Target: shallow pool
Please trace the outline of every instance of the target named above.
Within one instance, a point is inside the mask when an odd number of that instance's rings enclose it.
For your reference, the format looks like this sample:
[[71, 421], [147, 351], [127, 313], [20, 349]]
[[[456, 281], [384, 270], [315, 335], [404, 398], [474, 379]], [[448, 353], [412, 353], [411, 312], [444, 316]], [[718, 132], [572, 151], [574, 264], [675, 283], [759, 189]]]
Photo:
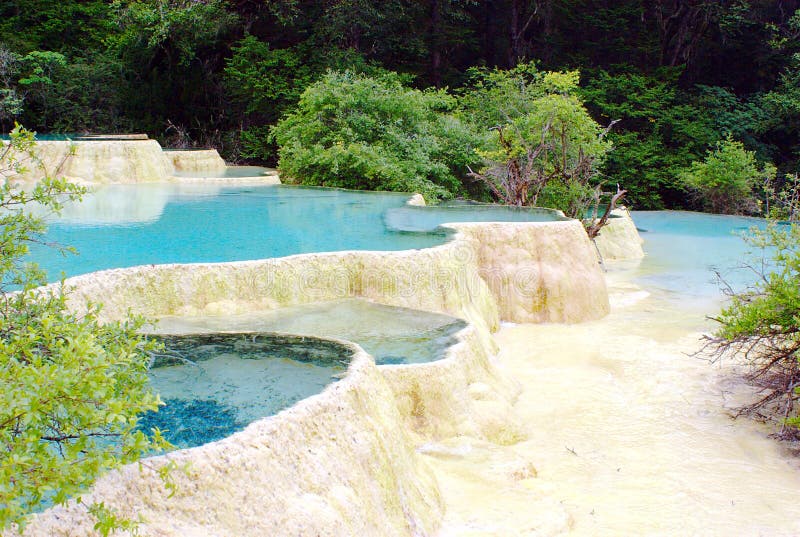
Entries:
[[155, 426], [167, 431], [165, 437], [178, 448], [197, 446], [232, 434], [257, 419], [275, 414], [302, 399], [318, 393], [345, 373], [350, 357], [350, 349], [318, 337], [342, 339], [357, 343], [375, 358], [377, 365], [419, 364], [443, 358], [448, 348], [457, 342], [456, 333], [467, 325], [464, 321], [445, 315], [377, 304], [361, 299], [347, 299], [246, 314], [198, 317], [167, 317], [159, 320], [154, 337], [164, 342], [166, 350], [156, 356], [149, 374], [153, 388], [166, 404], [158, 412], [146, 415], [141, 424], [145, 431]]
[[71, 276], [104, 269], [151, 264], [237, 261], [278, 257], [302, 253], [350, 250], [399, 250], [430, 247], [442, 243], [446, 237], [443, 233], [413, 234], [392, 231], [383, 226], [383, 213], [390, 208], [403, 206], [408, 196], [403, 194], [367, 193], [338, 190], [271, 186], [223, 187], [205, 184], [177, 185], [144, 184], [140, 185], [109, 185], [88, 196], [85, 202], [68, 207], [62, 217], [51, 221], [46, 239], [76, 248], [79, 254], [64, 256], [49, 248], [35, 247], [32, 257], [46, 269], [51, 280], [57, 279], [60, 273]]
[[722, 299], [724, 295], [717, 273], [735, 289], [741, 290], [755, 280], [754, 273], [743, 266], [756, 253], [741, 237], [753, 227], [765, 228], [765, 219], [678, 211], [634, 211], [632, 216], [644, 242], [645, 258], [639, 267], [635, 280], [646, 289], [660, 291], [676, 299], [705, 301]]
[[447, 315], [379, 304], [356, 298], [345, 299], [242, 314], [197, 317], [171, 316], [160, 318], [155, 328], [155, 333], [182, 334], [211, 333], [228, 331], [239, 332], [276, 332], [341, 339], [357, 343], [373, 356], [378, 365], [426, 363], [442, 358], [449, 347], [457, 342], [456, 334], [467, 325], [464, 321]]
[[353, 353], [349, 348], [335, 342], [313, 338], [270, 334], [202, 334], [158, 337], [166, 348], [155, 356], [149, 374], [152, 386], [166, 404], [160, 410], [142, 415], [139, 425], [145, 432], [156, 426], [163, 431], [165, 438], [178, 448], [192, 447], [223, 438], [240, 430], [253, 421], [276, 413], [303, 399], [318, 393], [345, 372]]

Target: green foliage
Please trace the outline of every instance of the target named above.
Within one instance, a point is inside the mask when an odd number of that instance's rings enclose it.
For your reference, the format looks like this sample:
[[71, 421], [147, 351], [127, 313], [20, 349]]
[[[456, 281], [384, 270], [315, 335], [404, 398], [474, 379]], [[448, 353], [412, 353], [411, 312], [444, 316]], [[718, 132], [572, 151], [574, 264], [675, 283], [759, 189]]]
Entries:
[[[132, 318], [122, 322], [101, 324], [98, 317], [99, 307], [91, 304], [84, 313], [73, 313], [67, 307], [67, 296], [62, 286], [36, 289], [46, 281], [44, 275], [36, 266], [24, 262], [30, 242], [39, 241], [44, 229], [44, 221], [30, 213], [34, 203], [41, 210], [58, 211], [63, 201], [78, 199], [84, 190], [60, 180], [46, 179], [31, 189], [22, 189], [5, 180], [0, 192], [0, 280], [3, 292], [15, 287], [15, 292], [6, 294], [0, 309], [0, 383], [3, 387], [0, 408], [0, 528], [23, 523], [26, 515], [44, 503], [63, 503], [71, 496], [79, 494], [105, 471], [138, 459], [149, 451], [167, 446], [157, 430], [151, 437], [136, 429], [138, 414], [157, 409], [160, 400], [150, 391], [146, 374], [149, 362], [149, 343], [136, 333], [143, 325], [143, 319]], [[18, 168], [31, 157], [32, 135], [17, 128], [0, 156], [0, 170], [7, 172]]]
[[51, 76], [53, 71], [58, 67], [66, 65], [66, 59], [64, 55], [56, 52], [48, 51], [32, 51], [20, 59], [24, 69], [27, 71], [27, 75], [19, 79], [18, 83], [23, 86], [45, 85], [49, 85], [53, 83]]
[[102, 48], [104, 41], [113, 30], [115, 22], [109, 16], [109, 3], [105, 0], [64, 0], [57, 2], [46, 0], [15, 0], [14, 2], [0, 3], [0, 34], [10, 47], [24, 54], [33, 50], [47, 50], [61, 53], [67, 56], [88, 50]]
[[[782, 156], [784, 162], [781, 170], [790, 173], [796, 171], [800, 165], [800, 145], [797, 141], [800, 137], [800, 53], [796, 53], [790, 57], [789, 65], [781, 74], [776, 85], [772, 90], [756, 96], [753, 105], [761, 112], [760, 119], [754, 129], [760, 140], [767, 144], [773, 156]], [[800, 18], [800, 9], [794, 16]]]
[[764, 231], [752, 230], [746, 238], [750, 244], [759, 250], [769, 249], [771, 253], [771, 270], [765, 275], [765, 279], [758, 281], [754, 290], [734, 296], [730, 306], [726, 307], [719, 316], [724, 325], [718, 330], [718, 335], [728, 340], [744, 337], [771, 335], [777, 330], [796, 340], [800, 330], [800, 227], [794, 225], [786, 226], [772, 222]]
[[115, 0], [111, 5], [123, 31], [114, 39], [113, 46], [121, 51], [128, 51], [138, 54], [153, 54], [159, 52], [165, 54], [169, 65], [186, 67], [195, 59], [201, 50], [213, 44], [225, 34], [238, 20], [236, 15], [227, 11], [225, 0], [211, 0], [199, 2], [190, 0]]
[[232, 101], [243, 109], [243, 115], [247, 123], [240, 134], [242, 145], [241, 156], [266, 160], [273, 158], [276, 148], [271, 142], [268, 133], [271, 125], [277, 122], [285, 111], [296, 104], [301, 94], [313, 79], [313, 70], [296, 49], [272, 49], [269, 44], [251, 36], [246, 36], [233, 47], [233, 56], [227, 60], [225, 70], [225, 84]]
[[458, 168], [474, 160], [469, 130], [450, 113], [455, 105], [454, 99], [442, 91], [420, 91], [404, 87], [396, 75], [387, 73], [379, 77], [371, 77], [347, 71], [328, 73], [304, 92], [296, 110], [278, 123], [272, 132], [279, 146], [279, 166], [286, 178], [303, 184], [422, 193], [429, 200], [449, 197], [462, 191]]
[[533, 64], [523, 64], [512, 70], [473, 71], [474, 89], [464, 91], [462, 117], [487, 123], [473, 125], [477, 130], [495, 126], [479, 153], [484, 159], [483, 169], [474, 175], [484, 181], [492, 192], [504, 202], [519, 205], [539, 204], [560, 209], [572, 217], [581, 217], [593, 196], [597, 167], [611, 147], [601, 126], [591, 118], [576, 93], [579, 76], [579, 72], [538, 72]]
[[766, 180], [763, 188], [765, 197], [765, 211], [768, 218], [779, 220], [795, 222], [800, 221], [800, 176], [796, 173], [794, 174], [786, 174], [782, 185], [776, 187], [776, 182], [771, 180]]
[[328, 70], [347, 70], [357, 73], [381, 77], [386, 71], [368, 63], [361, 54], [351, 49], [339, 52], [332, 51], [322, 52], [308, 43], [302, 43], [293, 47], [281, 49], [273, 49], [268, 42], [261, 41], [253, 36], [246, 36], [233, 47], [233, 56], [226, 61], [224, 81], [227, 93], [242, 115], [240, 127], [241, 157], [253, 158], [272, 163], [277, 159], [277, 146], [269, 135], [270, 129], [283, 115], [296, 106], [304, 90]]
[[101, 502], [92, 505], [88, 507], [89, 513], [97, 520], [93, 529], [97, 530], [103, 537], [107, 537], [113, 533], [119, 531], [123, 531], [132, 537], [138, 537], [138, 525], [141, 521], [136, 521], [119, 517], [115, 511], [107, 507]]
[[226, 61], [225, 74], [229, 94], [237, 101], [244, 105], [246, 114], [260, 113], [268, 123], [276, 121], [287, 107], [295, 104], [306, 87], [310, 84], [312, 76], [309, 68], [295, 49], [271, 49], [268, 42], [263, 42], [252, 36], [246, 36], [232, 48], [233, 56]]
[[675, 70], [662, 70], [650, 76], [633, 72], [610, 73], [598, 70], [587, 77], [587, 84], [581, 91], [590, 109], [604, 121], [619, 120], [619, 124], [609, 135], [616, 149], [607, 158], [603, 167], [604, 174], [612, 180], [623, 185], [628, 192], [626, 201], [637, 208], [658, 209], [687, 206], [685, 185], [678, 177], [683, 168], [702, 156], [706, 148], [721, 137], [702, 111], [690, 104], [678, 90], [675, 81], [679, 73]]
[[759, 208], [753, 197], [753, 189], [760, 179], [769, 179], [770, 174], [774, 177], [775, 167], [759, 167], [754, 153], [746, 150], [741, 142], [729, 138], [717, 144], [713, 150], [709, 150], [703, 162], [695, 161], [682, 175], [683, 180], [693, 188], [698, 190], [708, 208], [717, 213], [756, 213]]
[[533, 111], [533, 103], [536, 99], [545, 95], [545, 89], [542, 83], [542, 74], [533, 62], [519, 64], [513, 68], [506, 70], [500, 69], [472, 68], [468, 70], [468, 82], [459, 92], [459, 103], [463, 119], [483, 130], [507, 123], [509, 119], [522, 116]]
[[49, 99], [52, 117], [50, 124], [54, 132], [75, 133], [89, 131], [116, 132], [130, 130], [130, 121], [121, 117], [124, 104], [119, 76], [122, 65], [113, 58], [103, 57], [101, 58], [79, 58], [62, 67], [56, 80]]
[[33, 51], [22, 57], [0, 46], [0, 80], [6, 88], [0, 90], [0, 121], [20, 119], [43, 130], [53, 130], [70, 133], [94, 129], [112, 129], [126, 126], [119, 119], [121, 105], [119, 93], [120, 88], [119, 73], [122, 66], [109, 57], [87, 59], [82, 57], [72, 61], [62, 54], [49, 51]]

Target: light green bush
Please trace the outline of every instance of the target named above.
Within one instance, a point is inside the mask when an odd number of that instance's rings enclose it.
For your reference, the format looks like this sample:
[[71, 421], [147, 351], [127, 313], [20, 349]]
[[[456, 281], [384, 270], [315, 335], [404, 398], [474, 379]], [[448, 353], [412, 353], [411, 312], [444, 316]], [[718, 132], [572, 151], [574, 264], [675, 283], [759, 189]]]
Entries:
[[300, 184], [373, 190], [420, 192], [429, 201], [453, 196], [465, 191], [459, 176], [466, 175], [466, 166], [478, 160], [474, 150], [477, 140], [474, 134], [451, 113], [456, 104], [454, 98], [443, 91], [421, 91], [404, 87], [397, 74], [389, 73], [379, 76], [368, 76], [347, 71], [338, 73], [332, 71], [310, 86], [301, 97], [297, 109], [276, 125], [272, 132], [279, 146], [279, 167], [284, 178]]
[[759, 165], [753, 152], [746, 150], [741, 142], [729, 138], [718, 143], [714, 149], [708, 151], [705, 159], [701, 162], [695, 162], [681, 174], [684, 181], [698, 191], [707, 208], [716, 213], [737, 214], [758, 212], [759, 208], [753, 196], [753, 189], [760, 180], [769, 174], [774, 175], [775, 171], [774, 167], [763, 167]]

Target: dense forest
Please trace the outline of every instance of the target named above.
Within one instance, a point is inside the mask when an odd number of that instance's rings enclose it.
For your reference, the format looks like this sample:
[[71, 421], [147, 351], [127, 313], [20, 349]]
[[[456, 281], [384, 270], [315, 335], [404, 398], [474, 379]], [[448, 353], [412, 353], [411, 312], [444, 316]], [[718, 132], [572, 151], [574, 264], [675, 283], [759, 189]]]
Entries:
[[475, 81], [475, 68], [510, 69], [525, 63], [543, 71], [580, 71], [578, 96], [596, 122], [604, 126], [619, 119], [608, 135], [614, 147], [602, 162], [602, 174], [628, 190], [628, 202], [639, 208], [698, 207], [685, 176], [693, 163], [708, 157], [721, 140], [743, 145], [759, 162], [776, 165], [777, 183], [754, 184], [756, 190], [773, 190], [799, 169], [800, 141], [800, 0], [376, 0], [329, 0], [318, 2], [299, 0], [16, 0], [0, 2], [0, 125], [5, 133], [17, 122], [40, 133], [143, 131], [172, 147], [214, 146], [229, 160], [276, 164], [278, 153], [273, 126], [296, 106], [305, 89], [331, 70], [372, 74], [392, 71], [403, 85], [414, 89], [445, 88], [454, 95]]

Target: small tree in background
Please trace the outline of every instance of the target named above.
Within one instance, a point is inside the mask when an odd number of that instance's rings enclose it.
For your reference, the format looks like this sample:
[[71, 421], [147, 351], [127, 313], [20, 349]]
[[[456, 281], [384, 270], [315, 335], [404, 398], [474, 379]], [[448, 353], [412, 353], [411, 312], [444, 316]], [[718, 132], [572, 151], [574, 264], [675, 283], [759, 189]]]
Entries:
[[729, 214], [754, 214], [759, 212], [759, 206], [753, 194], [753, 188], [765, 178], [774, 177], [776, 169], [770, 165], [760, 166], [753, 152], [745, 150], [743, 144], [729, 137], [707, 153], [706, 158], [701, 162], [696, 161], [682, 173], [682, 179], [690, 186], [698, 191], [701, 200], [711, 212]]
[[[98, 307], [90, 305], [87, 312], [78, 315], [67, 308], [64, 286], [41, 290], [36, 288], [46, 283], [45, 274], [33, 264], [24, 262], [31, 242], [40, 241], [45, 228], [43, 221], [30, 213], [31, 205], [57, 212], [65, 200], [78, 200], [84, 190], [63, 181], [48, 178], [28, 190], [18, 187], [6, 178], [25, 164], [34, 165], [32, 135], [16, 127], [0, 153], [0, 254], [0, 441], [0, 530], [12, 524], [24, 524], [26, 515], [46, 503], [60, 504], [82, 491], [104, 472], [137, 459], [153, 450], [168, 446], [157, 430], [152, 437], [137, 429], [137, 415], [158, 409], [159, 399], [150, 390], [146, 374], [149, 365], [148, 342], [136, 333], [144, 322], [137, 318], [102, 324], [98, 318]], [[102, 506], [92, 511], [102, 519], [97, 523], [101, 529], [125, 524]]]
[[[479, 122], [490, 122], [490, 133], [479, 153], [483, 160], [483, 167], [469, 175], [480, 181], [503, 203], [520, 206], [536, 205], [561, 209], [568, 217], [586, 219], [592, 211], [595, 217], [586, 226], [593, 237], [606, 221], [596, 215], [603, 193], [597, 177], [599, 164], [612, 146], [605, 137], [612, 125], [604, 129], [590, 117], [582, 102], [574, 93], [577, 88], [579, 76], [578, 71], [538, 73], [530, 63], [509, 71], [479, 72], [474, 88], [462, 98], [465, 116]], [[611, 199], [611, 209], [625, 193], [619, 190]]]
[[800, 177], [798, 173], [786, 174], [782, 187], [776, 187], [774, 177], [766, 177], [763, 188], [765, 196], [765, 211], [768, 217], [777, 220], [783, 220], [792, 222], [796, 222], [800, 221]]

